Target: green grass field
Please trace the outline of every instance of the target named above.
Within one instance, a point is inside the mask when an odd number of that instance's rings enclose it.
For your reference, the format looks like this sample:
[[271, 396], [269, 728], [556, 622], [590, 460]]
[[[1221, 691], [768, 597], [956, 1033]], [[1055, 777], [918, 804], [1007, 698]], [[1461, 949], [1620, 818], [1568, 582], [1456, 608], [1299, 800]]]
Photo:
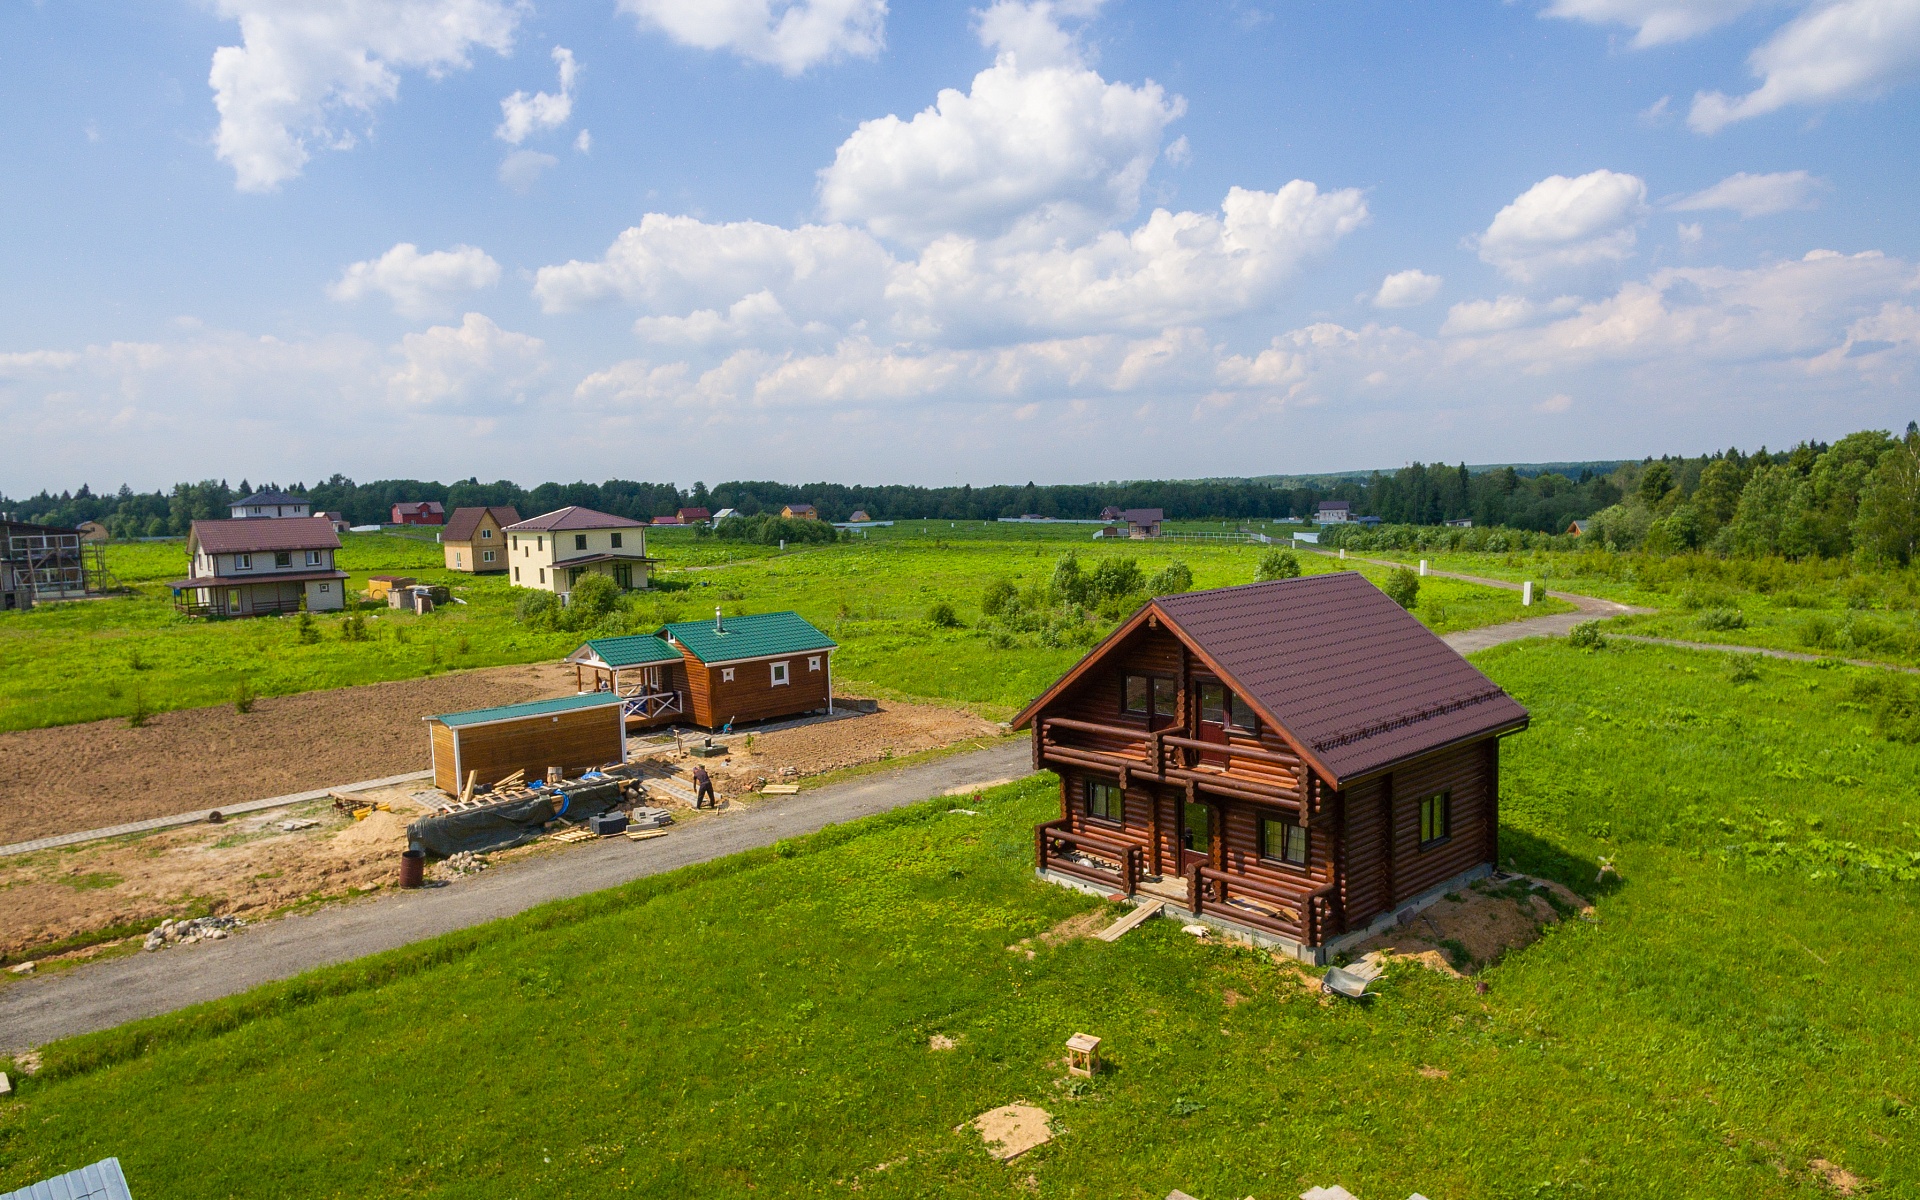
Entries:
[[[210, 622], [175, 614], [165, 582], [181, 575], [182, 542], [116, 545], [108, 549], [110, 568], [136, 591], [131, 598], [56, 605], [0, 615], [0, 731], [228, 702], [242, 685], [261, 696], [423, 676], [444, 670], [559, 659], [587, 635], [529, 627], [514, 620], [514, 591], [503, 576], [469, 576], [444, 570], [439, 546], [422, 538], [346, 534], [339, 561], [356, 593], [370, 574], [401, 574], [452, 586], [461, 601], [424, 617], [369, 607], [368, 641], [345, 642], [339, 616], [316, 617], [317, 642], [302, 643], [294, 617]], [[844, 645], [835, 662], [838, 683], [891, 694], [972, 704], [991, 717], [1014, 711], [1080, 655], [1080, 648], [997, 647], [976, 625], [982, 590], [989, 579], [1043, 580], [1069, 549], [1091, 564], [1111, 555], [1137, 556], [1149, 574], [1176, 558], [1189, 563], [1199, 587], [1249, 582], [1263, 546], [1184, 543], [1094, 545], [1078, 526], [929, 525], [880, 529], [860, 542], [789, 550], [693, 538], [690, 531], [656, 533], [648, 551], [661, 559], [661, 590], [639, 596], [606, 633], [650, 630], [665, 620], [792, 608], [829, 631]], [[1429, 579], [1415, 614], [1442, 633], [1554, 610], [1523, 610], [1512, 593]], [[927, 619], [938, 602], [953, 604], [966, 628], [942, 630]], [[1309, 554], [1302, 561], [1309, 572], [1334, 568]]]
[[[1163, 920], [1113, 945], [1076, 940], [1027, 958], [1006, 948], [1095, 903], [1031, 878], [1031, 825], [1056, 810], [1049, 775], [993, 791], [969, 818], [940, 801], [583, 899], [174, 1015], [46, 1048], [44, 1070], [0, 1109], [0, 1189], [115, 1153], [139, 1196], [903, 1196], [1159, 1198], [1176, 1186], [1200, 1197], [1284, 1197], [1337, 1181], [1363, 1197], [1830, 1197], [1811, 1162], [1839, 1163], [1885, 1197], [1920, 1195], [1913, 1121], [1920, 1085], [1913, 929], [1920, 875], [1920, 748], [1874, 741], [1846, 696], [1855, 669], [1768, 662], [1742, 683], [1718, 655], [1620, 644], [1585, 652], [1558, 641], [1509, 644], [1477, 660], [1534, 711], [1534, 726], [1504, 749], [1503, 854], [1596, 897], [1598, 924], [1571, 921], [1481, 975], [1489, 992], [1409, 966], [1394, 969], [1371, 1006], [1322, 1005], [1267, 957], [1197, 944]], [[953, 1129], [984, 1109], [1021, 1099], [1054, 1112], [1057, 1140], [1004, 1167]], [[1112, 1069], [1085, 1090], [1063, 1087], [1060, 1044], [1077, 1029], [1101, 1035]], [[1595, 889], [1599, 857], [1615, 862], [1619, 880]], [[929, 1051], [934, 1033], [958, 1039], [954, 1051]]]

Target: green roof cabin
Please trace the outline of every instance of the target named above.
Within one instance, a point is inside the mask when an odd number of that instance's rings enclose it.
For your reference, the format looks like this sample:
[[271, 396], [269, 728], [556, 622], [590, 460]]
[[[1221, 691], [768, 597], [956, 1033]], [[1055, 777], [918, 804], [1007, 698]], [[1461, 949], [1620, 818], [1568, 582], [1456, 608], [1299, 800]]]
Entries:
[[717, 608], [712, 621], [670, 623], [654, 633], [589, 640], [564, 660], [575, 667], [577, 683], [583, 693], [612, 692], [621, 698], [628, 728], [683, 723], [714, 729], [736, 723], [762, 721], [818, 711], [832, 712], [831, 655], [837, 646], [828, 636], [792, 611], [724, 618]]

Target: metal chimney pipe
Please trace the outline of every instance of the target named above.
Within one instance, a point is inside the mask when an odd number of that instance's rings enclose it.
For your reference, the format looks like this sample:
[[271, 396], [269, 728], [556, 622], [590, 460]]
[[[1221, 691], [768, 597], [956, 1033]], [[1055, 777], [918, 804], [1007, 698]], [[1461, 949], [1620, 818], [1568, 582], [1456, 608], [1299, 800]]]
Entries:
[[723, 634], [725, 631], [723, 621], [721, 606], [716, 606], [714, 627], [717, 634]]

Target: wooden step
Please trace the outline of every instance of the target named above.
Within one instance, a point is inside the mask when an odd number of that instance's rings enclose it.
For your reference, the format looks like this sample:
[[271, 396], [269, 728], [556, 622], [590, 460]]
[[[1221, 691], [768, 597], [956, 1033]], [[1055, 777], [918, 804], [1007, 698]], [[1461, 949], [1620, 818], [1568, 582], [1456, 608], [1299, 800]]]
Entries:
[[1142, 903], [1108, 927], [1094, 935], [1098, 940], [1113, 942], [1151, 918], [1160, 915], [1163, 910], [1163, 902], [1155, 900]]

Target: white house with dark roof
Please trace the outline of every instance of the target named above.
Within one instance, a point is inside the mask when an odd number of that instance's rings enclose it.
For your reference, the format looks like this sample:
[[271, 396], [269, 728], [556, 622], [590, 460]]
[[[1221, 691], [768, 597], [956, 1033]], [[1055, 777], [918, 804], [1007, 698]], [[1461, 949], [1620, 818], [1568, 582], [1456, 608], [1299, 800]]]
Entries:
[[1347, 523], [1353, 519], [1350, 502], [1342, 500], [1326, 500], [1319, 502], [1315, 516], [1316, 522], [1320, 524], [1332, 524]]
[[272, 520], [193, 521], [187, 540], [190, 576], [170, 583], [179, 610], [197, 615], [236, 617], [300, 611], [335, 611], [344, 607], [347, 572], [336, 567], [335, 556], [341, 545], [331, 521], [323, 517], [292, 517]]
[[647, 588], [652, 560], [646, 555], [644, 523], [578, 506], [569, 506], [506, 527], [509, 578], [512, 585], [550, 591], [566, 599], [576, 582], [589, 574], [604, 574], [624, 590]]
[[263, 490], [231, 504], [229, 513], [233, 519], [267, 518], [306, 518], [312, 516], [310, 503], [307, 499], [279, 491]]

